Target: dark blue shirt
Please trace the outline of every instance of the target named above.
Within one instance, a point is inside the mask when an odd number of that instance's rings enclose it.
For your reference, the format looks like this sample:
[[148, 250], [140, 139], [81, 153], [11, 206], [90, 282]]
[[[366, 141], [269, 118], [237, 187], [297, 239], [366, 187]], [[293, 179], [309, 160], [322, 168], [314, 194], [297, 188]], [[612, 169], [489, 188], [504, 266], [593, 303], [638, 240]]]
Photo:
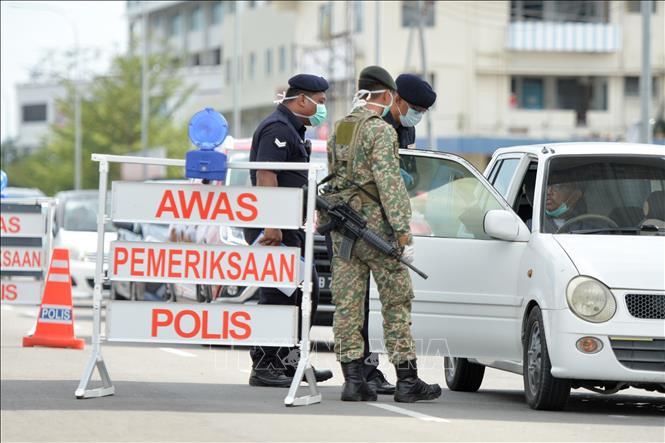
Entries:
[[401, 149], [411, 148], [415, 148], [415, 127], [404, 127], [398, 122], [394, 120], [391, 113], [388, 113], [384, 118], [385, 121], [393, 126], [397, 133], [398, 142]]
[[[270, 162], [309, 162], [311, 150], [310, 145], [304, 139], [306, 128], [301, 119], [293, 114], [285, 105], [280, 104], [273, 113], [260, 123], [253, 135], [249, 161]], [[301, 187], [307, 184], [307, 171], [276, 171], [278, 187]], [[252, 185], [256, 186], [256, 170], [251, 170], [250, 174]]]

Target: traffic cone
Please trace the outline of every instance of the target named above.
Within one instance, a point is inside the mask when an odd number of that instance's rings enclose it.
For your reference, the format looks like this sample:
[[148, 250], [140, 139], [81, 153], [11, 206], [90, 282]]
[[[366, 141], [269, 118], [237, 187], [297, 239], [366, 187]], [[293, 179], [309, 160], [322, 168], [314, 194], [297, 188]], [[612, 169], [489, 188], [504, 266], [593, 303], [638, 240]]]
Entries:
[[41, 346], [83, 349], [85, 344], [84, 340], [76, 338], [74, 332], [74, 322], [71, 283], [71, 278], [69, 270], [69, 249], [54, 249], [45, 286], [36, 327], [34, 334], [23, 338], [23, 347]]

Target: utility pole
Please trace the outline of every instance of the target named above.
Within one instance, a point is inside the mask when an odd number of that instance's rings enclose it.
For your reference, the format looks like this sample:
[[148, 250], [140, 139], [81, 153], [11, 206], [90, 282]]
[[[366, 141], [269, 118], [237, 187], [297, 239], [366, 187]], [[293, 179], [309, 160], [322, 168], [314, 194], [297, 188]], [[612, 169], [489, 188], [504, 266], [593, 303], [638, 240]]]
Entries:
[[641, 0], [642, 27], [642, 59], [640, 83], [641, 116], [640, 139], [641, 143], [652, 143], [652, 134], [650, 122], [651, 114], [652, 83], [651, 66], [651, 17], [653, 5], [651, 0]]
[[[418, 31], [419, 35], [422, 69], [422, 78], [427, 81], [427, 65], [426, 50], [424, 32], [424, 0], [418, 0]], [[436, 149], [432, 125], [432, 112], [426, 112], [427, 132], [427, 149]]]
[[[142, 4], [142, 60], [141, 105], [141, 138], [142, 156], [147, 158], [149, 139], [149, 91], [150, 89], [148, 73], [148, 41], [149, 37], [147, 3], [145, 0]], [[147, 164], [142, 165], [142, 179], [147, 180]]]
[[241, 127], [240, 96], [240, 67], [241, 47], [240, 43], [241, 33], [240, 13], [243, 1], [238, 1], [234, 3], [230, 2], [227, 4], [233, 4], [235, 8], [234, 27], [233, 65], [233, 134], [235, 138], [241, 137]]
[[380, 66], [381, 44], [381, 0], [377, 0], [373, 3], [375, 3], [375, 64]]

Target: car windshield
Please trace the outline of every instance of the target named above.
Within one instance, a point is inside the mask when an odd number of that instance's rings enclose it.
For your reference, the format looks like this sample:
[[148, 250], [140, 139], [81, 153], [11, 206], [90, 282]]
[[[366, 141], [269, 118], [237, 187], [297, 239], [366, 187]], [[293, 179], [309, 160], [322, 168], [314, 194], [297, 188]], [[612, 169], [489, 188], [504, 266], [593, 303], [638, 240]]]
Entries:
[[[226, 184], [228, 186], [251, 186], [249, 172], [249, 170], [243, 169], [229, 169], [227, 173]], [[317, 180], [319, 181], [327, 175], [327, 154], [324, 152], [312, 152], [310, 162], [322, 164], [325, 166], [324, 170], [318, 171], [317, 176]], [[228, 162], [244, 162], [249, 161], [249, 151], [231, 151], [228, 156]]]
[[[98, 198], [95, 194], [94, 196], [88, 196], [72, 197], [65, 200], [63, 210], [63, 229], [70, 231], [86, 231], [93, 232], [97, 231]], [[115, 231], [115, 229], [111, 223], [106, 223], [106, 232]]]
[[543, 233], [574, 234], [607, 234], [618, 235], [633, 234], [665, 233], [665, 158], [641, 156], [563, 156], [551, 159], [548, 170], [547, 185], [544, 190], [541, 229]]

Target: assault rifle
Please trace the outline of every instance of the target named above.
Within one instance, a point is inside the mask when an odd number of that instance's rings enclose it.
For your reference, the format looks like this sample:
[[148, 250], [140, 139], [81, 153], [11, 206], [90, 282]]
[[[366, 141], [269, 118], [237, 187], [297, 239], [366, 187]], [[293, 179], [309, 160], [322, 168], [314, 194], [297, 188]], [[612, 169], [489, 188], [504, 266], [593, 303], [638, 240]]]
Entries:
[[367, 227], [367, 222], [363, 217], [346, 203], [342, 202], [333, 204], [324, 198], [317, 195], [316, 200], [316, 208], [323, 211], [327, 212], [330, 222], [317, 228], [318, 232], [323, 235], [328, 234], [330, 231], [335, 230], [341, 233], [343, 237], [340, 250], [340, 256], [346, 260], [350, 260], [353, 245], [358, 238], [363, 239], [368, 244], [380, 252], [393, 258], [399, 261], [415, 272], [424, 279], [428, 279], [428, 275], [406, 261], [401, 257], [402, 251], [399, 247], [385, 240], [379, 235]]

